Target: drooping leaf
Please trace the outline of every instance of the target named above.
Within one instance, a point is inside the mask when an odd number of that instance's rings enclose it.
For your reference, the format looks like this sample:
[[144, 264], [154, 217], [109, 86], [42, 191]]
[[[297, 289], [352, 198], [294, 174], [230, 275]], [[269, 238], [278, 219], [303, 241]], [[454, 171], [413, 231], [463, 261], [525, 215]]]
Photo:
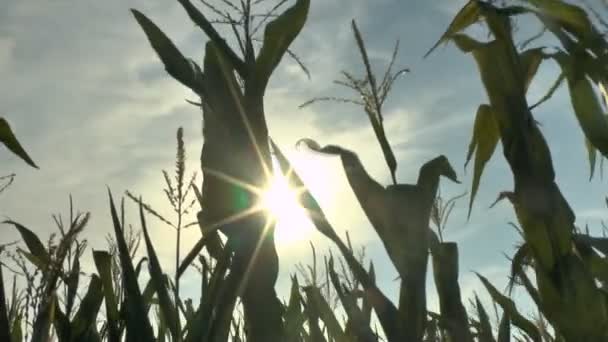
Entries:
[[137, 279], [126, 242], [124, 238], [123, 231], [110, 190], [108, 189], [112, 219], [122, 272], [125, 300], [126, 337], [128, 341], [139, 342], [154, 341], [154, 333], [147, 314], [147, 305], [139, 288]]
[[196, 93], [200, 93], [201, 89], [200, 85], [202, 76], [200, 68], [192, 61], [184, 57], [171, 40], [161, 31], [159, 27], [155, 24], [142, 13], [134, 9], [130, 10], [145, 33], [151, 45], [158, 55], [163, 63], [167, 72], [178, 81], [191, 89]]
[[493, 114], [492, 109], [489, 105], [484, 104], [479, 107], [477, 112], [471, 141], [469, 145], [465, 166], [466, 167], [475, 151], [474, 171], [468, 215], [470, 216], [474, 200], [479, 187], [482, 174], [485, 166], [492, 156], [500, 138], [500, 134], [499, 129]]
[[2, 143], [12, 152], [19, 157], [29, 165], [35, 168], [39, 168], [33, 161], [21, 145], [15, 136], [8, 122], [4, 118], [0, 117], [0, 143]]
[[524, 80], [524, 89], [527, 91], [532, 80], [536, 74], [545, 56], [542, 48], [531, 48], [520, 53], [520, 62], [523, 70]]
[[453, 35], [465, 29], [475, 23], [480, 19], [481, 13], [478, 3], [479, 1], [471, 0], [463, 7], [460, 10], [456, 15], [450, 24], [447, 29], [441, 37], [430, 50], [426, 53], [424, 57], [426, 57], [430, 54], [441, 44], [445, 42], [450, 39]]
[[[578, 121], [588, 141], [605, 156], [608, 156], [608, 121], [590, 80], [583, 74], [579, 74], [575, 69], [565, 70], [567, 77], [572, 105]], [[562, 68], [569, 68], [562, 63]]]
[[41, 265], [44, 267], [48, 266], [50, 262], [50, 257], [48, 252], [41, 241], [36, 234], [24, 226], [16, 222], [8, 220], [3, 222], [3, 223], [12, 225], [16, 227], [32, 256], [36, 258], [37, 262], [33, 263], [38, 266]]
[[295, 4], [284, 12], [280, 16], [269, 22], [265, 29], [263, 43], [262, 47], [256, 59], [254, 72], [255, 78], [255, 86], [260, 94], [263, 94], [268, 83], [270, 76], [279, 63], [291, 44], [302, 30], [307, 18], [310, 5], [310, 0], [297, 0]]
[[501, 306], [502, 309], [507, 313], [514, 325], [524, 332], [535, 342], [542, 342], [541, 336], [535, 324], [519, 313], [512, 299], [502, 294], [484, 277], [479, 274], [477, 275], [486, 289], [494, 301]]
[[597, 155], [597, 150], [589, 140], [589, 139], [585, 138], [585, 145], [587, 150], [590, 172], [589, 180], [591, 180], [592, 179], [594, 175]]
[[590, 37], [592, 28], [592, 25], [585, 11], [580, 7], [563, 1], [547, 0], [527, 0], [525, 1], [539, 8], [542, 14], [547, 16], [556, 21], [565, 29], [579, 38], [586, 39]]
[[140, 215], [140, 220], [149, 259], [150, 271], [151, 280], [159, 301], [160, 310], [162, 313], [164, 320], [166, 321], [173, 340], [177, 340], [181, 329], [178, 321], [179, 317], [174, 304], [171, 300], [167, 289], [163, 272], [150, 237], [145, 219], [142, 202], [140, 201], [139, 209]]

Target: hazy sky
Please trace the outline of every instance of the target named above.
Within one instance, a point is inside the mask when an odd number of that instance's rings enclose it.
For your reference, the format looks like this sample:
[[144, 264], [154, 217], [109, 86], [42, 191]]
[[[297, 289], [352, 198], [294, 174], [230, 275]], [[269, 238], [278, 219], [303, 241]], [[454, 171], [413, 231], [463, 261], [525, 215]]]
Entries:
[[[163, 184], [161, 169], [173, 170], [176, 128], [184, 126], [191, 172], [197, 169], [202, 141], [200, 111], [184, 101], [197, 98], [167, 75], [128, 9], [137, 8], [154, 20], [185, 53], [201, 63], [207, 38], [193, 26], [176, 1], [64, 1], [29, 2], [8, 0], [0, 2], [0, 114], [6, 118], [41, 170], [31, 169], [5, 151], [1, 153], [2, 174], [17, 173], [14, 185], [0, 196], [0, 216], [13, 218], [45, 237], [54, 229], [50, 214], [66, 211], [70, 193], [79, 209], [93, 214], [85, 235], [93, 248], [105, 248], [104, 236], [111, 232], [106, 185], [118, 196], [128, 189], [141, 194], [145, 200], [169, 216], [162, 188]], [[389, 174], [365, 113], [359, 108], [343, 104], [320, 104], [298, 110], [298, 105], [315, 96], [353, 96], [332, 84], [342, 69], [361, 75], [362, 67], [350, 27], [350, 19], [356, 19], [378, 73], [384, 70], [396, 39], [402, 43], [396, 67], [409, 67], [412, 72], [400, 80], [386, 104], [385, 121], [388, 137], [398, 158], [398, 181], [413, 184], [421, 164], [440, 154], [446, 154], [463, 182], [460, 186], [442, 180], [442, 192], [447, 198], [469, 190], [472, 171], [465, 173], [463, 166], [477, 106], [487, 100], [472, 58], [459, 52], [452, 44], [442, 47], [424, 61], [422, 57], [440, 36], [464, 1], [333, 0], [312, 2], [308, 23], [292, 47], [313, 75], [309, 81], [292, 60], [285, 59], [272, 77], [266, 98], [266, 112], [271, 134], [300, 168], [304, 178], [310, 180], [312, 191], [327, 195], [319, 200], [340, 232], [349, 231], [355, 246], [365, 246], [369, 256], [375, 263], [381, 287], [394, 298], [397, 289], [396, 274], [343, 177], [340, 163], [335, 159], [313, 156], [292, 149], [296, 141], [309, 136], [322, 144], [338, 144], [357, 151], [369, 172], [388, 185]], [[480, 285], [472, 269], [489, 277], [500, 288], [506, 283], [509, 263], [504, 254], [511, 254], [519, 238], [507, 222], [516, 220], [507, 202], [488, 209], [500, 191], [512, 189], [511, 176], [499, 146], [484, 175], [471, 218], [466, 218], [467, 197], [458, 203], [444, 238], [459, 242], [462, 293], [468, 298]], [[550, 144], [559, 186], [577, 214], [577, 224], [597, 227], [606, 214], [603, 200], [607, 182], [597, 177], [588, 183], [589, 170], [582, 135], [572, 112], [565, 87], [560, 88], [552, 100], [533, 112]], [[315, 242], [319, 255], [331, 246], [315, 231], [304, 241], [279, 246], [282, 268], [278, 291], [284, 296], [294, 263], [311, 261], [308, 239]], [[149, 217], [152, 234], [167, 270], [172, 273], [173, 231]], [[552, 62], [544, 63], [529, 92], [529, 102], [535, 102], [547, 90], [558, 73]], [[13, 227], [5, 226], [0, 230], [0, 244], [18, 239]], [[524, 38], [536, 33], [536, 25], [523, 21], [518, 36]], [[193, 244], [199, 234], [195, 227], [186, 234], [185, 249]], [[137, 227], [136, 206], [129, 206], [128, 218]], [[433, 287], [429, 284], [431, 308], [438, 306]], [[196, 289], [196, 277], [189, 277], [185, 288]]]

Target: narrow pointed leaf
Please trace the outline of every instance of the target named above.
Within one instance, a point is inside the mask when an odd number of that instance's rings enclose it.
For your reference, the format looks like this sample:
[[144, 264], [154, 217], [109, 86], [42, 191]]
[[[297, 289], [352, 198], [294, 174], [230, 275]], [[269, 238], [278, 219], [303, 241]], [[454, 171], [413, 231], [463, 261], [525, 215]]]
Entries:
[[478, 342], [495, 342], [492, 331], [492, 327], [487, 313], [477, 295], [475, 295], [475, 304], [478, 314], [479, 323], [478, 330]]
[[12, 225], [16, 227], [29, 250], [31, 254], [35, 257], [39, 264], [45, 267], [49, 265], [50, 261], [50, 257], [45, 247], [37, 235], [27, 228], [20, 224], [16, 222], [8, 220], [3, 222], [3, 223]]
[[108, 342], [120, 342], [120, 333], [118, 327], [118, 321], [119, 317], [118, 308], [118, 303], [113, 286], [112, 275], [112, 257], [107, 251], [93, 251], [93, 258], [101, 281], [103, 286], [103, 290], [106, 316], [106, 321]]
[[111, 213], [122, 272], [126, 310], [125, 314], [126, 322], [126, 335], [128, 341], [139, 342], [154, 341], [154, 334], [147, 313], [147, 305], [143, 298], [139, 288], [137, 278], [131, 260], [126, 242], [124, 238], [123, 231], [111, 193], [108, 188]]
[[297, 0], [295, 4], [267, 25], [265, 29], [262, 47], [256, 59], [254, 72], [256, 84], [259, 92], [263, 93], [267, 85], [269, 79], [272, 73], [279, 63], [291, 44], [302, 30], [307, 18], [310, 5], [310, 0]]
[[497, 342], [510, 342], [511, 338], [510, 320], [508, 312], [504, 311], [502, 317], [500, 321], [497, 339]]
[[163, 63], [167, 72], [175, 79], [195, 92], [200, 92], [200, 85], [202, 74], [199, 68], [191, 61], [184, 57], [171, 40], [149, 19], [142, 13], [134, 9], [130, 10], [145, 33], [151, 45], [158, 55]]
[[19, 157], [29, 165], [35, 168], [39, 168], [33, 161], [21, 145], [15, 136], [8, 122], [4, 118], [0, 117], [0, 143], [2, 143], [12, 152]]
[[98, 312], [103, 300], [103, 287], [101, 279], [97, 275], [93, 275], [89, 284], [87, 292], [81, 302], [78, 310], [72, 321], [72, 338], [76, 341], [87, 341], [85, 339], [89, 329], [95, 325]]
[[150, 274], [152, 282], [158, 297], [160, 309], [163, 317], [167, 324], [170, 332], [174, 341], [178, 339], [179, 331], [178, 318], [176, 314], [176, 310], [174, 305], [170, 298], [169, 293], [166, 286], [164, 274], [150, 238], [143, 210], [143, 206], [140, 201], [139, 209], [140, 215], [140, 220], [143, 232], [150, 265]]
[[[7, 303], [7, 299], [4, 287], [4, 280], [2, 272], [2, 266], [0, 263], [0, 341], [11, 341], [11, 337], [10, 334], [11, 328], [9, 320]], [[13, 300], [17, 300], [14, 297]]]
[[475, 23], [480, 19], [481, 12], [477, 1], [471, 0], [463, 7], [462, 7], [439, 40], [435, 44], [425, 55], [424, 57], [426, 57], [432, 53], [439, 45], [445, 42], [451, 38], [455, 34], [465, 29]]
[[484, 104], [479, 107], [476, 116], [472, 139], [469, 145], [465, 166], [466, 167], [475, 151], [474, 171], [468, 215], [470, 216], [474, 200], [478, 190], [483, 170], [493, 154], [500, 138], [500, 134], [499, 129], [490, 106]]
[[514, 302], [508, 297], [502, 294], [484, 277], [479, 274], [477, 274], [486, 289], [494, 301], [501, 306], [502, 309], [507, 313], [514, 325], [524, 332], [535, 342], [542, 342], [541, 336], [535, 324], [520, 314], [517, 310]]

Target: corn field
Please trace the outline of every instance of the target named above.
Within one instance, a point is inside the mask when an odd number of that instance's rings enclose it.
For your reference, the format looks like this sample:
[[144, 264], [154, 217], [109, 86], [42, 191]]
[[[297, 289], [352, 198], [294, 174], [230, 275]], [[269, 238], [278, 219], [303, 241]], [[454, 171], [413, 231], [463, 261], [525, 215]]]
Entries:
[[[368, 118], [391, 176], [391, 184], [381, 184], [368, 173], [355, 150], [300, 137], [299, 147], [339, 158], [351, 189], [397, 271], [399, 286], [398, 300], [393, 301], [377, 283], [374, 267], [352, 244], [349, 237], [341, 237], [286, 156], [268, 133], [264, 100], [271, 77], [283, 58], [293, 58], [306, 74], [306, 65], [290, 47], [307, 23], [311, 0], [279, 0], [260, 15], [256, 8], [262, 1], [203, 1], [197, 6], [189, 0], [177, 0], [193, 25], [207, 36], [202, 64], [184, 56], [168, 36], [142, 12], [132, 8], [132, 15], [168, 74], [200, 98], [191, 104], [202, 114], [204, 140], [200, 160], [201, 182], [196, 174], [186, 175], [183, 129], [178, 129], [175, 174], [164, 171], [165, 194], [176, 218], [164, 217], [135, 192], [127, 191], [125, 197], [139, 206], [139, 221], [135, 229], [125, 222], [125, 200], [107, 192], [112, 228], [105, 250], [92, 250], [81, 236], [91, 216], [75, 209], [71, 199], [68, 216], [54, 215], [56, 231], [48, 241], [41, 241], [36, 232], [11, 219], [2, 223], [18, 231], [22, 241], [0, 246], [0, 341], [15, 342], [137, 341], [214, 342], [226, 341], [493, 342], [520, 341], [549, 342], [608, 342], [608, 238], [591, 235], [575, 226], [575, 214], [557, 185], [550, 147], [532, 113], [566, 83], [573, 111], [586, 140], [591, 178], [601, 159], [608, 156], [608, 115], [597, 90], [608, 87], [608, 44], [605, 21], [581, 5], [562, 0], [468, 1], [457, 13], [425, 57], [430, 60], [439, 45], [452, 44], [475, 61], [488, 102], [478, 105], [465, 162], [473, 164], [472, 186], [467, 196], [469, 216], [486, 166], [500, 143], [513, 179], [513, 189], [499, 193], [496, 202], [507, 200], [512, 206], [521, 240], [511, 259], [508, 291], [496, 288], [482, 273], [476, 276], [501, 313], [495, 320], [477, 296], [467, 305], [459, 286], [459, 252], [457, 243], [442, 238], [449, 215], [462, 196], [446, 199], [439, 196], [440, 182], [460, 182], [451, 162], [442, 154], [420, 165], [416, 184], [402, 184], [397, 178], [398, 163], [384, 128], [383, 106], [395, 82], [410, 70], [395, 68], [398, 43], [384, 75], [373, 74], [364, 36], [353, 19], [351, 27], [362, 73], [343, 72], [336, 83], [355, 93], [353, 99], [328, 96], [313, 98], [301, 106], [321, 106], [328, 101], [357, 105]], [[315, 249], [313, 266], [292, 275], [289, 298], [279, 298], [276, 291], [279, 263], [272, 221], [264, 210], [256, 210], [267, 179], [272, 172], [282, 172], [292, 188], [299, 189], [298, 201], [318, 231], [333, 243], [338, 255], [326, 255], [318, 271]], [[174, 275], [165, 272], [149, 233], [149, 220], [173, 227], [177, 238]], [[541, 101], [529, 104], [527, 90], [542, 63], [555, 62], [561, 71]], [[0, 117], [0, 142], [32, 167], [37, 167], [4, 119]], [[522, 43], [513, 38], [515, 20], [521, 16], [531, 17], [542, 26], [542, 33]], [[201, 277], [199, 303], [184, 299], [179, 280], [188, 269], [196, 269]], [[518, 311], [510, 290], [521, 287], [539, 312], [537, 318]], [[202, 237], [187, 254], [180, 254], [182, 229], [198, 226]], [[427, 272], [436, 286], [440, 312], [427, 309]], [[81, 270], [81, 260], [92, 258], [97, 272], [87, 277]], [[537, 44], [543, 34], [560, 43], [550, 48]], [[0, 193], [13, 182], [15, 175], [0, 177]], [[485, 30], [484, 41], [469, 31], [476, 23]], [[222, 37], [218, 25], [230, 28], [235, 37]], [[196, 214], [197, 222], [184, 221], [189, 213]], [[146, 251], [144, 259], [136, 257], [139, 249]]]

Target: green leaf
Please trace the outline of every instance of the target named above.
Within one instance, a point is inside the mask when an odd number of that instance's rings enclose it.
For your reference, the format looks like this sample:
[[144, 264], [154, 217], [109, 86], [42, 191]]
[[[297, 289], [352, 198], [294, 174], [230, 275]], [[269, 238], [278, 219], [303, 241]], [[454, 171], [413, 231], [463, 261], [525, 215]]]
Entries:
[[523, 70], [524, 80], [524, 87], [526, 91], [527, 91], [532, 80], [536, 74], [539, 68], [541, 63], [544, 59], [545, 55], [542, 48], [533, 48], [527, 50], [520, 53], [520, 62]]
[[171, 40], [148, 18], [142, 13], [134, 9], [130, 10], [145, 33], [151, 45], [158, 55], [163, 63], [167, 72], [178, 81], [191, 89], [196, 93], [201, 93], [201, 83], [202, 73], [199, 67], [192, 61], [184, 57]]
[[524, 332], [535, 342], [542, 342], [541, 336], [535, 324], [520, 314], [517, 310], [515, 304], [512, 299], [502, 294], [484, 277], [477, 273], [477, 275], [480, 279], [494, 301], [501, 306], [502, 309], [507, 313], [514, 325]]
[[118, 321], [119, 317], [118, 308], [118, 303], [113, 286], [112, 277], [112, 257], [107, 251], [93, 251], [93, 259], [103, 286], [103, 290], [106, 313], [106, 320], [108, 332], [108, 342], [120, 342], [120, 333], [118, 327]]
[[150, 238], [144, 214], [142, 203], [140, 199], [139, 204], [140, 220], [150, 264], [150, 274], [153, 285], [157, 294], [161, 311], [165, 321], [167, 322], [169, 330], [174, 341], [178, 339], [181, 329], [179, 325], [177, 312], [175, 306], [171, 300], [165, 282], [164, 274]]
[[307, 18], [310, 5], [310, 0], [297, 0], [295, 4], [267, 25], [265, 29], [263, 43], [262, 47], [255, 61], [254, 78], [256, 82], [255, 87], [261, 94], [263, 94], [272, 73], [279, 63], [291, 44], [302, 30]]
[[26, 162], [26, 163], [35, 168], [39, 168], [38, 167], [29, 156], [23, 148], [15, 136], [8, 122], [4, 118], [0, 117], [0, 142], [4, 144], [9, 150]]
[[565, 70], [567, 76], [572, 105], [579, 123], [588, 141], [605, 156], [608, 157], [608, 121], [590, 80], [584, 75], [576, 74], [575, 69]]
[[581, 8], [563, 1], [549, 0], [525, 0], [529, 3], [541, 9], [542, 14], [558, 22], [565, 29], [579, 38], [585, 39], [590, 37], [592, 33], [592, 25], [585, 11]]
[[475, 23], [480, 19], [481, 13], [478, 1], [472, 0], [462, 7], [439, 40], [435, 44], [424, 56], [425, 58], [434, 51], [440, 44], [444, 43], [451, 38], [455, 34], [465, 29]]
[[137, 279], [126, 242], [124, 238], [123, 231], [110, 190], [108, 189], [112, 219], [122, 272], [123, 282], [124, 286], [125, 300], [126, 337], [128, 341], [138, 341], [145, 342], [154, 340], [154, 334], [147, 313], [147, 305], [140, 291]]
[[475, 151], [474, 171], [468, 215], [470, 216], [474, 200], [479, 187], [480, 182], [485, 166], [492, 156], [500, 138], [500, 133], [492, 109], [489, 105], [483, 104], [478, 109], [474, 125], [473, 134], [469, 147], [465, 164], [465, 169]]
[[592, 180], [595, 170], [596, 160], [597, 154], [597, 150], [589, 140], [589, 139], [585, 138], [585, 145], [587, 150], [589, 163], [590, 171], [590, 172], [589, 180]]

